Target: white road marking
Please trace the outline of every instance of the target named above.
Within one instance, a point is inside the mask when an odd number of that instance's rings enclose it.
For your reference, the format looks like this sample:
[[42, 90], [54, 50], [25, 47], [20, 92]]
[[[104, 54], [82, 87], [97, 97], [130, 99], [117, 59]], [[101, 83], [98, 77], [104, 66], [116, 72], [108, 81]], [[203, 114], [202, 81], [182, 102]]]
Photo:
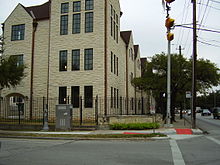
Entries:
[[170, 144], [173, 158], [173, 161], [174, 165], [185, 165], [185, 162], [182, 156], [182, 154], [175, 140], [170, 140]]
[[206, 138], [218, 144], [219, 145], [220, 145], [220, 141], [212, 137], [208, 136], [206, 136]]

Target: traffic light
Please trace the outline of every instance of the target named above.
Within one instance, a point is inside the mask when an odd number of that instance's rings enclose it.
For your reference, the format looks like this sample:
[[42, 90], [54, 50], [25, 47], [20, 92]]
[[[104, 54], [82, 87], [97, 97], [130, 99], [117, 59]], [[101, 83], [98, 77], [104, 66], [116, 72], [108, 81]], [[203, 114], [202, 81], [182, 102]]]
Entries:
[[164, 0], [168, 3], [171, 3], [175, 1], [176, 0]]
[[169, 32], [167, 35], [167, 39], [168, 41], [172, 41], [174, 38], [174, 34]]
[[169, 17], [166, 19], [165, 26], [169, 29], [174, 26], [174, 22], [175, 20]]

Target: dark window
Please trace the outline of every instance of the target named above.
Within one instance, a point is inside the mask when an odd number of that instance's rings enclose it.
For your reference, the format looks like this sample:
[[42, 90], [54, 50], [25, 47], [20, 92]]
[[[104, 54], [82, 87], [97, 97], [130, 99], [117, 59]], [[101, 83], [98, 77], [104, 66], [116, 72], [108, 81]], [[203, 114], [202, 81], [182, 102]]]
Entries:
[[24, 65], [23, 56], [24, 55], [14, 55], [9, 57], [12, 58], [16, 60], [17, 66], [19, 66]]
[[85, 86], [84, 89], [84, 97], [85, 101], [84, 99], [85, 103], [85, 108], [92, 108], [93, 106], [93, 86]]
[[113, 36], [113, 18], [111, 16], [111, 36]]
[[134, 110], [134, 98], [132, 98], [131, 101], [131, 110]]
[[72, 70], [80, 70], [80, 50], [78, 49], [74, 50], [72, 50]]
[[116, 41], [118, 44], [118, 25], [116, 25]]
[[113, 53], [111, 51], [111, 72], [113, 72]]
[[60, 34], [63, 35], [67, 35], [68, 33], [68, 15], [63, 15], [61, 16], [60, 25]]
[[116, 23], [118, 24], [119, 23], [118, 19], [118, 15], [116, 13]]
[[117, 88], [117, 109], [119, 106], [119, 90]]
[[67, 87], [59, 87], [59, 104], [66, 104], [67, 102]]
[[114, 108], [116, 108], [116, 88], [114, 88]]
[[113, 87], [111, 87], [111, 108], [113, 108]]
[[85, 54], [84, 65], [84, 69], [87, 70], [93, 70], [93, 49], [92, 48], [90, 49], [85, 49]]
[[119, 70], [118, 61], [118, 57], [115, 59], [117, 59], [116, 61], [116, 65], [117, 71], [116, 69], [116, 74], [118, 77], [118, 68]]
[[85, 30], [86, 34], [88, 32], [93, 32], [93, 12], [87, 12], [89, 13], [85, 13]]
[[59, 58], [59, 62], [60, 66], [59, 64], [59, 70], [62, 71], [67, 71], [67, 50], [62, 50], [64, 51], [60, 51]]
[[113, 71], [115, 75], [116, 71], [116, 56], [114, 54], [114, 65], [113, 70], [115, 71]]
[[133, 79], [133, 73], [131, 71], [131, 77], [130, 78], [131, 80], [130, 81], [134, 80]]
[[62, 3], [61, 6], [61, 14], [66, 13], [70, 12], [69, 11], [69, 3], [68, 2], [66, 3]]
[[19, 25], [14, 25], [12, 26], [11, 39], [13, 41], [20, 40], [24, 40], [25, 30], [25, 25], [23, 24]]
[[81, 15], [79, 14], [73, 14], [73, 34], [78, 33], [80, 33], [80, 31], [81, 23], [80, 25], [81, 19]]
[[113, 16], [113, 6], [111, 4], [111, 16]]
[[93, 0], [85, 0], [85, 10], [93, 10], [93, 4], [94, 6], [93, 1]]
[[78, 86], [72, 86], [71, 89], [71, 102], [73, 106], [73, 108], [79, 108], [79, 102], [80, 96], [79, 98], [80, 91], [80, 87]]
[[73, 12], [80, 12], [81, 10], [81, 2], [79, 1], [75, 1], [77, 2], [73, 2]]
[[113, 27], [113, 37], [115, 41], [116, 32], [115, 34], [116, 26], [115, 22], [114, 20]]

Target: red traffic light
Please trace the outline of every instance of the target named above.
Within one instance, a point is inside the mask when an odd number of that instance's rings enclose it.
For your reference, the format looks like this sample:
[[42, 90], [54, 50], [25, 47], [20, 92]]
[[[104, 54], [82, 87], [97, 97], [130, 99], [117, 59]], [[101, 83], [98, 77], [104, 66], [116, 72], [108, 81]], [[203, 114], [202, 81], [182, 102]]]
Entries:
[[174, 26], [174, 22], [175, 20], [169, 17], [166, 19], [165, 26], [168, 28], [170, 28]]
[[172, 41], [174, 38], [174, 34], [172, 33], [168, 33], [167, 35], [167, 39], [168, 41]]

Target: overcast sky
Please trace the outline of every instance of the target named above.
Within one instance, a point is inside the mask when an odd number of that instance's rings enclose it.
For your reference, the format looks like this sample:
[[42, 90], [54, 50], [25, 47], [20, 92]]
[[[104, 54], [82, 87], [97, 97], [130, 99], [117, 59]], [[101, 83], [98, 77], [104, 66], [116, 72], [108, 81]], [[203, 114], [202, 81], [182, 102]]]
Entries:
[[[121, 9], [123, 13], [121, 20], [121, 30], [133, 30], [134, 40], [135, 44], [139, 44], [141, 51], [141, 57], [150, 57], [155, 54], [163, 52], [167, 52], [166, 29], [164, 25], [165, 23], [166, 12], [163, 9], [162, 4], [162, 0], [120, 0], [121, 5]], [[220, 31], [220, 0], [197, 0], [198, 4], [198, 13], [197, 11], [198, 19], [198, 23], [204, 25], [200, 28], [212, 29], [213, 30]], [[216, 63], [220, 68], [220, 33], [213, 33], [209, 32], [199, 31], [198, 36], [198, 40], [203, 42], [207, 44], [198, 43], [198, 58], [203, 58], [208, 59]], [[188, 24], [192, 23], [192, 7], [191, 0], [177, 0], [171, 4], [171, 9], [170, 16], [175, 19], [175, 24]], [[176, 27], [173, 31], [175, 38], [172, 42], [172, 53], [178, 53], [177, 47], [178, 48], [180, 44], [184, 50], [182, 50], [182, 54], [184, 54], [188, 59], [192, 53], [192, 30]], [[0, 0], [0, 23], [4, 22], [5, 20], [19, 2], [25, 6], [28, 6], [42, 4], [48, 0]]]

